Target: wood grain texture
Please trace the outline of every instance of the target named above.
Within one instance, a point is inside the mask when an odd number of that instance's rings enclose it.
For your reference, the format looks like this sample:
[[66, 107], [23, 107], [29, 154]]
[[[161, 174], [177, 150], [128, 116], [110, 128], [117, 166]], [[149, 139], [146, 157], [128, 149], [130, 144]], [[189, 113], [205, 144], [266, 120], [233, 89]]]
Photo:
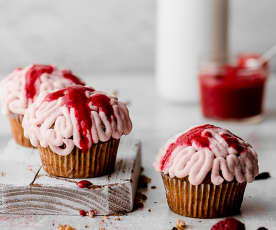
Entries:
[[[120, 212], [129, 212], [133, 210], [133, 205], [141, 164], [141, 143], [137, 140], [124, 138], [121, 142], [119, 147], [115, 170], [112, 174], [102, 177], [85, 179], [94, 184], [89, 188], [80, 189], [76, 183], [82, 179], [68, 179], [49, 176], [43, 169], [37, 159], [39, 155], [38, 151], [18, 146], [13, 141], [9, 142], [5, 150], [0, 156], [0, 172], [3, 172], [3, 176], [0, 176], [0, 190], [1, 200], [0, 213], [23, 214], [54, 214], [79, 215], [79, 210], [95, 210], [97, 215], [112, 214]], [[13, 158], [22, 154], [19, 160], [13, 160]], [[13, 153], [16, 148], [16, 154]], [[30, 159], [29, 163], [26, 159]]]

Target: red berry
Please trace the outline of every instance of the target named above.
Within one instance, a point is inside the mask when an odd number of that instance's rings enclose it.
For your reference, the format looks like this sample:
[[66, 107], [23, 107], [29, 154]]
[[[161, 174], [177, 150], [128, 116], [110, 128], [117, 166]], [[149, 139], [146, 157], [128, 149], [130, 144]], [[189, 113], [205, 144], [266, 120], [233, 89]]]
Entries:
[[92, 183], [86, 180], [82, 180], [77, 183], [78, 187], [83, 188], [88, 188], [91, 184], [92, 186]]
[[243, 223], [236, 219], [232, 218], [229, 218], [225, 219], [221, 221], [220, 221], [214, 225], [211, 229], [212, 230], [245, 230], [245, 225]]
[[87, 215], [86, 211], [82, 210], [79, 211], [80, 216], [86, 216]]

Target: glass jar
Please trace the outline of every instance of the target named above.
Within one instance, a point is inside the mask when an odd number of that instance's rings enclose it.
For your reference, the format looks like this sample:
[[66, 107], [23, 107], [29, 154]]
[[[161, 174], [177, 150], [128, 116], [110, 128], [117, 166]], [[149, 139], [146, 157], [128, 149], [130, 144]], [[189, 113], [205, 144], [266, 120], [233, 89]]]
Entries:
[[266, 82], [268, 77], [268, 63], [264, 63], [263, 65], [257, 65], [260, 60], [260, 56], [255, 54], [240, 54], [234, 61], [234, 63], [222, 63], [218, 61], [214, 61], [203, 64], [200, 68], [199, 77], [200, 96], [202, 112], [205, 117], [218, 120], [257, 121], [261, 120], [263, 116], [264, 106], [264, 99]]

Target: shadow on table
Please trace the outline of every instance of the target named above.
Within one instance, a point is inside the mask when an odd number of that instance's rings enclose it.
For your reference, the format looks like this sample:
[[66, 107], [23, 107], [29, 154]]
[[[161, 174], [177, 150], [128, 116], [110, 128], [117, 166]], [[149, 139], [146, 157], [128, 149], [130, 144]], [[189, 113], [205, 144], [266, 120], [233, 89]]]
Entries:
[[12, 137], [7, 135], [0, 135], [0, 149], [2, 149], [8, 142]]
[[265, 114], [264, 115], [264, 120], [267, 121], [265, 120], [269, 121], [273, 121], [276, 120], [276, 108], [274, 109], [270, 109], [266, 110]]
[[268, 218], [269, 215], [273, 215], [271, 214], [274, 213], [275, 210], [273, 202], [269, 202], [262, 200], [255, 199], [254, 197], [250, 197], [252, 198], [247, 198], [244, 202], [241, 209], [241, 216], [252, 217], [256, 217], [256, 216], [261, 219], [264, 218], [264, 219]]

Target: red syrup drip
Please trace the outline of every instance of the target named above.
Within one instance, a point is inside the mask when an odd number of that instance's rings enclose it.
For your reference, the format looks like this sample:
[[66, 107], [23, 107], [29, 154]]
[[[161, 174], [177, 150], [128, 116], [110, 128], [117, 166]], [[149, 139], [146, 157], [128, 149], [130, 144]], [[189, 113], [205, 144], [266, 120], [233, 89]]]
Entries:
[[80, 217], [81, 216], [86, 216], [87, 214], [88, 213], [84, 210], [79, 210]]
[[63, 77], [69, 80], [75, 84], [79, 85], [83, 85], [84, 87], [85, 83], [80, 80], [79, 78], [72, 74], [73, 73], [69, 70], [62, 70]]
[[48, 94], [45, 99], [47, 101], [51, 101], [56, 100], [62, 96], [62, 104], [66, 106], [70, 111], [71, 107], [75, 111], [75, 115], [78, 125], [78, 130], [80, 134], [80, 147], [83, 151], [87, 151], [89, 144], [89, 140], [87, 136], [89, 134], [91, 138], [92, 136], [91, 130], [92, 126], [92, 122], [91, 115], [92, 110], [89, 105], [91, 103], [95, 106], [101, 111], [105, 113], [109, 121], [113, 113], [113, 109], [110, 103], [110, 98], [105, 95], [101, 94], [97, 94], [87, 97], [86, 93], [87, 91], [91, 92], [95, 91], [94, 89], [82, 86], [73, 86]]
[[222, 134], [221, 136], [225, 141], [228, 145], [230, 147], [234, 148], [238, 153], [242, 153], [245, 149], [245, 146], [241, 145], [239, 141], [237, 140], [241, 138], [239, 138], [234, 135], [232, 135], [225, 133], [226, 134]]
[[[192, 146], [192, 143], [194, 143], [198, 146], [203, 148], [207, 147], [208, 149], [210, 144], [209, 140], [212, 136], [211, 132], [207, 132], [203, 133], [204, 130], [209, 129], [215, 129], [219, 127], [207, 124], [205, 125], [199, 126], [189, 130], [189, 131], [182, 135], [177, 138], [176, 142], [170, 144], [164, 156], [161, 161], [161, 171], [163, 171], [169, 161], [171, 155], [174, 150], [179, 146]], [[231, 134], [223, 134], [221, 135], [228, 145], [230, 147], [234, 148], [238, 153], [242, 153], [245, 149], [247, 147], [240, 143], [239, 143], [238, 139], [242, 140], [241, 139], [230, 132], [229, 133]]]
[[42, 74], [46, 73], [50, 74], [54, 71], [54, 67], [50, 65], [33, 65], [27, 72], [25, 76], [25, 91], [27, 99], [31, 99], [33, 101], [34, 98], [36, 94], [36, 88], [35, 84]]
[[78, 187], [83, 188], [87, 188], [92, 185], [92, 183], [86, 180], [82, 180], [78, 182], [77, 185]]

